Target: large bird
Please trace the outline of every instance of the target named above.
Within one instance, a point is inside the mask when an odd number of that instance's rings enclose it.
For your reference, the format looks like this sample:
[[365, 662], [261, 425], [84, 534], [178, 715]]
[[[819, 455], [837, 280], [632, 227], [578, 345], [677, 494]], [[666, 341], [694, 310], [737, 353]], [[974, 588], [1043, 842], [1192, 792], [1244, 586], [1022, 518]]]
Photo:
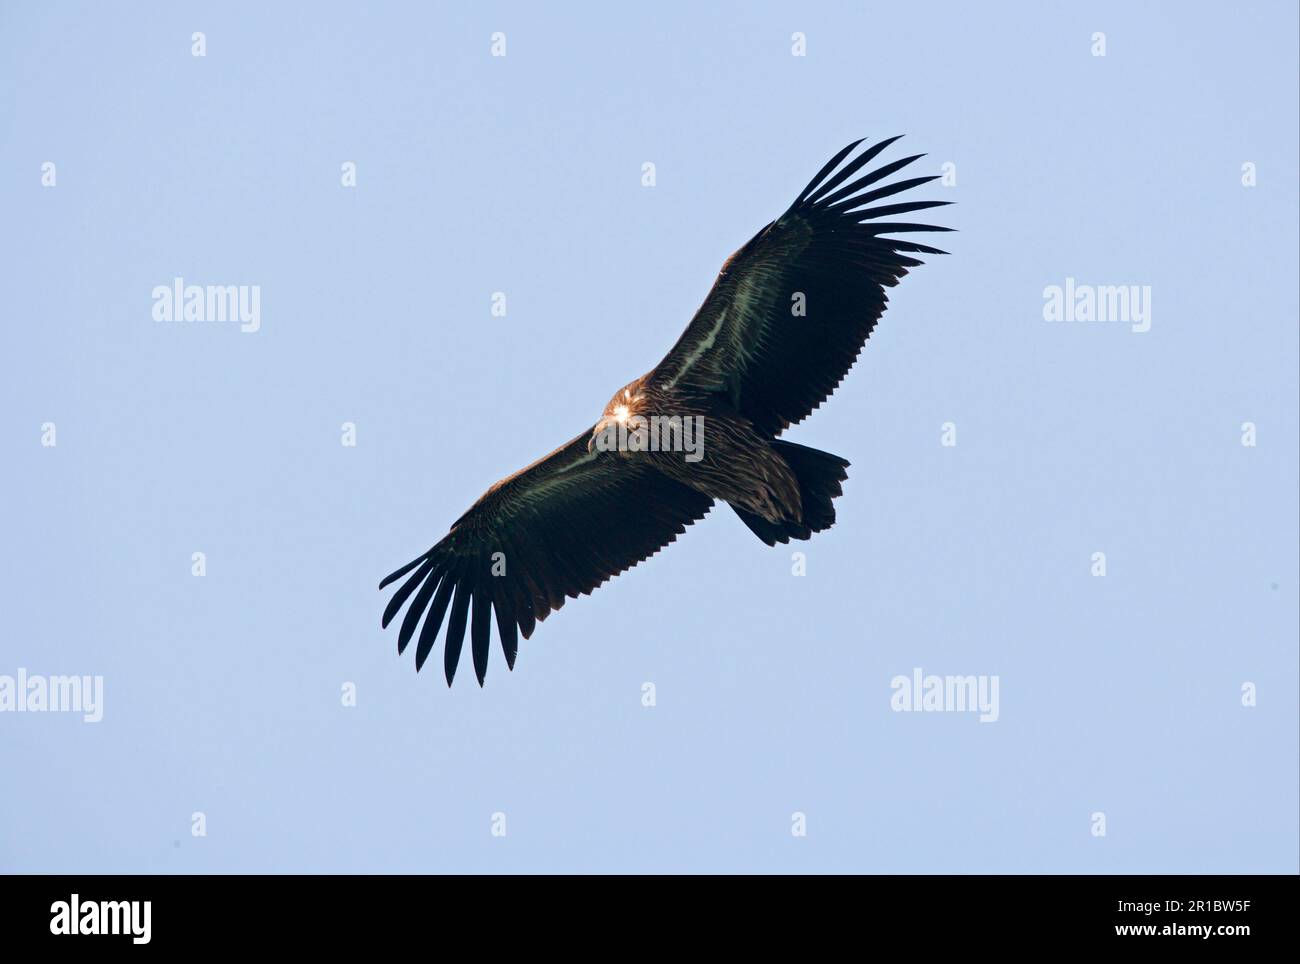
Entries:
[[382, 580], [380, 589], [406, 576], [381, 618], [385, 628], [411, 599], [397, 636], [400, 655], [419, 629], [415, 658], [417, 672], [427, 660], [448, 611], [443, 664], [448, 685], [453, 680], [468, 622], [474, 668], [481, 686], [488, 664], [492, 612], [507, 665], [513, 670], [520, 633], [526, 639], [549, 613], [659, 551], [722, 500], [769, 547], [830, 528], [849, 462], [837, 456], [776, 438], [824, 402], [847, 373], [887, 305], [886, 290], [920, 262], [914, 255], [946, 252], [889, 235], [950, 229], [888, 219], [949, 202], [930, 201], [878, 202], [935, 179], [922, 176], [873, 187], [923, 155], [907, 156], [855, 177], [897, 137], [874, 144], [846, 162], [863, 141], [845, 146], [822, 168], [782, 215], [767, 225], [726, 261], [706, 299], [674, 346], [654, 369], [617, 391], [596, 423], [550, 454], [490, 487], [431, 549]]

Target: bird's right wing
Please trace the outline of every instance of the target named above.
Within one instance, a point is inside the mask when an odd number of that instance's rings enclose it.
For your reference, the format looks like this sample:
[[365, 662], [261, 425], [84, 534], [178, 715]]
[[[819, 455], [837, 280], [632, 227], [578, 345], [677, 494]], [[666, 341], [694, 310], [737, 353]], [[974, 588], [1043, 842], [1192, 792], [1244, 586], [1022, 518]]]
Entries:
[[512, 669], [517, 651], [517, 629], [527, 640], [536, 623], [564, 604], [565, 598], [589, 593], [608, 579], [650, 557], [708, 512], [713, 500], [636, 460], [625, 459], [612, 452], [587, 452], [590, 429], [542, 459], [492, 486], [452, 527], [449, 533], [428, 551], [381, 581], [380, 589], [410, 573], [390, 601], [382, 618], [385, 628], [414, 594], [399, 631], [398, 651], [403, 653], [424, 615], [416, 648], [417, 672], [426, 659], [450, 607], [443, 666], [451, 684], [469, 620], [473, 663], [481, 686], [488, 661], [491, 610], [495, 610], [499, 638], [508, 664]]

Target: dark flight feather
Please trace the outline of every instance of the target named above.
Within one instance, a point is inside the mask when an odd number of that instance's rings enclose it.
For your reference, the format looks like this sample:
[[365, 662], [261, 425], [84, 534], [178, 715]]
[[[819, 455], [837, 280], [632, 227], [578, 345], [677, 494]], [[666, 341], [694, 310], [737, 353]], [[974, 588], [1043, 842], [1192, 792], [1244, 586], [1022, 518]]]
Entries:
[[[880, 154], [885, 149], [901, 138], [902, 135], [896, 135], [878, 143], [869, 148], [820, 186], [807, 200], [812, 204], [822, 203], [831, 204], [834, 199], [826, 196], [833, 190]], [[840, 191], [836, 192], [837, 196], [847, 196], [863, 184], [887, 175], [888, 169], [881, 169], [885, 173], [876, 172]], [[913, 159], [908, 159], [902, 163], [907, 163]]]
[[468, 577], [457, 584], [454, 598], [447, 626], [447, 631], [444, 641], [444, 669], [448, 686], [452, 682], [457, 666], [463, 642], [475, 577], [474, 570], [470, 568]]
[[455, 574], [448, 574], [443, 580], [425, 618], [416, 650], [416, 668], [417, 672], [422, 668], [435, 643], [454, 591], [458, 583]]
[[491, 588], [481, 579], [474, 585], [471, 618], [471, 652], [478, 684], [482, 686], [486, 675], [489, 650], [492, 607]]

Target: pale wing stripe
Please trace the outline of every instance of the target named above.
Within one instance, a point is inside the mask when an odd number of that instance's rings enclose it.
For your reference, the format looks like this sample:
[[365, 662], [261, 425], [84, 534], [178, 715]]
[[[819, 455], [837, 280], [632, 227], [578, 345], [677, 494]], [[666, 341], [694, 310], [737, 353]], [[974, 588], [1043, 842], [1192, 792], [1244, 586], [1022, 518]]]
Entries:
[[699, 359], [714, 346], [716, 339], [726, 320], [729, 308], [724, 308], [721, 312], [717, 321], [711, 329], [705, 339], [689, 354], [676, 374], [663, 386], [665, 390], [672, 390], [676, 384]]

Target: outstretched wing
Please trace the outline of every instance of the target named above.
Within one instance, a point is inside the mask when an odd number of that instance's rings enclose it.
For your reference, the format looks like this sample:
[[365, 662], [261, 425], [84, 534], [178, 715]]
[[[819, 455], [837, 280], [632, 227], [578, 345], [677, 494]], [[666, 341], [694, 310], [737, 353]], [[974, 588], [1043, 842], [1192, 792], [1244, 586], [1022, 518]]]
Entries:
[[946, 253], [935, 248], [883, 235], [951, 229], [882, 219], [948, 203], [933, 201], [874, 203], [937, 178], [919, 177], [871, 188], [924, 154], [903, 158], [849, 181], [893, 141], [894, 137], [870, 147], [832, 174], [862, 141], [851, 143], [823, 167], [785, 213], [764, 228], [725, 263], [710, 293], [675, 346], [650, 376], [669, 389], [681, 383], [696, 390], [728, 394], [734, 407], [763, 433], [774, 436], [805, 417], [828, 397], [849, 370], [886, 306], [885, 288], [896, 284], [909, 268], [923, 263], [910, 255]]
[[508, 665], [513, 668], [517, 650], [517, 632], [528, 639], [536, 623], [564, 604], [566, 598], [587, 594], [607, 580], [657, 552], [707, 513], [713, 500], [637, 461], [622, 458], [612, 452], [587, 452], [590, 429], [541, 460], [492, 486], [452, 527], [448, 534], [428, 551], [381, 581], [380, 589], [409, 574], [388, 604], [381, 621], [385, 628], [413, 595], [399, 630], [398, 651], [403, 653], [424, 616], [416, 648], [417, 672], [428, 657], [445, 616], [450, 611], [444, 649], [445, 676], [450, 686], [457, 666], [468, 620], [475, 673], [482, 686], [488, 662], [491, 613], [495, 610], [499, 638]]

